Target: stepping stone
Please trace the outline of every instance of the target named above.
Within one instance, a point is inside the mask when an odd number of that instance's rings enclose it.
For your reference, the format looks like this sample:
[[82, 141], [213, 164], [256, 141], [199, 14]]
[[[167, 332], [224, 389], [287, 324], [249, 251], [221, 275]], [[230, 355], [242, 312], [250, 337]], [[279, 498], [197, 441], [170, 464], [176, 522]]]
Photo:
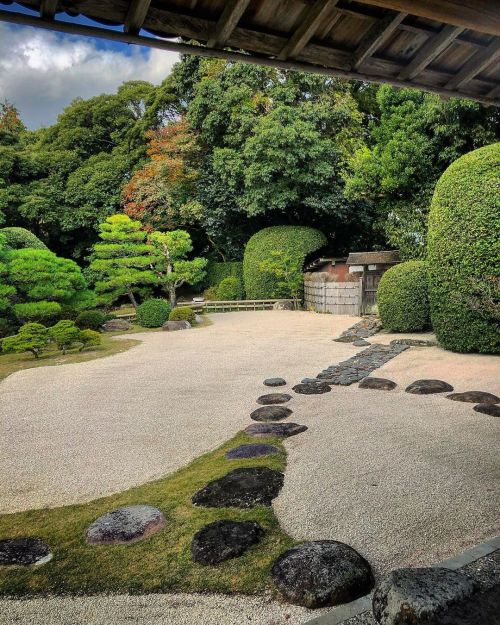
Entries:
[[387, 391], [393, 390], [397, 386], [396, 383], [388, 379], [373, 377], [366, 377], [359, 383], [359, 388], [368, 389], [386, 390]]
[[162, 530], [166, 525], [166, 520], [162, 512], [156, 508], [148, 505], [134, 505], [117, 509], [100, 517], [89, 526], [86, 532], [86, 542], [93, 545], [108, 544], [124, 544], [133, 543], [148, 537]]
[[315, 383], [318, 381], [317, 378], [305, 378], [301, 380], [301, 382], [302, 384]]
[[286, 418], [294, 412], [292, 410], [286, 407], [277, 405], [271, 405], [260, 408], [253, 411], [250, 416], [253, 420], [261, 422], [278, 421]]
[[347, 603], [369, 593], [373, 585], [373, 578], [369, 564], [362, 556], [349, 546], [333, 540], [305, 542], [284, 552], [274, 563], [271, 570], [271, 575], [275, 585], [286, 600], [290, 603], [311, 608]]
[[22, 537], [18, 538], [0, 540], [0, 566], [31, 565], [39, 565], [44, 564], [52, 559], [52, 554], [49, 547], [44, 541], [39, 538]]
[[250, 436], [263, 438], [268, 437], [276, 437], [285, 438], [293, 436], [308, 430], [307, 426], [286, 422], [288, 423], [256, 423], [249, 426], [243, 430]]
[[246, 444], [230, 450], [225, 454], [226, 458], [231, 459], [238, 459], [258, 457], [279, 453], [279, 449], [274, 446], [265, 444]]
[[290, 395], [283, 393], [272, 393], [260, 396], [257, 400], [257, 403], [264, 405], [269, 405], [286, 403], [292, 398]]
[[488, 415], [494, 417], [500, 417], [500, 406], [492, 404], [478, 404], [472, 408], [477, 412]]
[[359, 347], [363, 347], [371, 345], [371, 343], [363, 339], [358, 339], [352, 342], [353, 345]]
[[176, 331], [180, 330], [189, 329], [192, 327], [188, 321], [184, 320], [169, 320], [162, 326], [162, 330], [167, 331]]
[[409, 393], [416, 394], [430, 394], [447, 392], [454, 391], [453, 387], [449, 384], [441, 380], [427, 379], [418, 380], [409, 385], [405, 390]]
[[407, 623], [414, 625], [441, 625], [443, 621], [443, 615], [449, 608], [469, 599], [477, 589], [477, 584], [470, 578], [456, 571], [443, 568], [413, 568], [393, 570], [377, 587], [373, 596], [373, 612], [377, 622], [383, 625], [396, 625]]
[[124, 331], [130, 330], [132, 328], [132, 324], [128, 321], [123, 319], [114, 319], [106, 321], [103, 325], [102, 328], [105, 332]]
[[299, 394], [305, 394], [309, 395], [314, 394], [323, 394], [331, 391], [331, 387], [327, 383], [321, 382], [317, 382], [313, 383], [301, 383], [296, 385], [291, 389], [295, 392]]
[[220, 520], [207, 525], [197, 532], [192, 541], [191, 550], [193, 561], [203, 565], [214, 565], [226, 560], [241, 556], [250, 546], [259, 542], [264, 532], [259, 524], [254, 521], [248, 521], [238, 522], [226, 520]]
[[276, 377], [278, 378], [269, 378], [264, 380], [264, 385], [271, 387], [276, 387], [286, 385], [286, 381], [282, 378]]
[[258, 505], [271, 505], [272, 500], [277, 496], [283, 485], [284, 477], [283, 473], [264, 467], [236, 468], [221, 478], [211, 481], [192, 497], [192, 504], [201, 506], [218, 508], [225, 507], [248, 508]]
[[466, 392], [458, 393], [454, 393], [446, 396], [449, 399], [455, 401], [468, 402], [478, 404], [495, 404], [500, 403], [500, 398], [490, 393], [479, 391], [468, 391]]

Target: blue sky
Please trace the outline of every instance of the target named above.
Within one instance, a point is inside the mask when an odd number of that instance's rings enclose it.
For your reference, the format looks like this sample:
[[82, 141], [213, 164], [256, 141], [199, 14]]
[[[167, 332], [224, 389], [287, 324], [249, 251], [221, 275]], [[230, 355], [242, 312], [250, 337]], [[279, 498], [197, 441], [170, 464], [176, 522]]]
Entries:
[[[31, 27], [23, 27], [0, 22], [0, 101], [8, 100], [18, 108], [25, 124], [31, 128], [49, 125], [55, 122], [59, 113], [77, 96], [86, 98], [105, 92], [113, 92], [125, 80], [147, 80], [158, 85], [169, 73], [173, 64], [179, 59], [177, 54], [93, 38], [62, 34]], [[58, 19], [96, 26], [101, 26], [84, 17], [70, 18], [64, 14], [58, 14]], [[33, 12], [18, 5], [13, 4], [1, 9], [33, 14]]]

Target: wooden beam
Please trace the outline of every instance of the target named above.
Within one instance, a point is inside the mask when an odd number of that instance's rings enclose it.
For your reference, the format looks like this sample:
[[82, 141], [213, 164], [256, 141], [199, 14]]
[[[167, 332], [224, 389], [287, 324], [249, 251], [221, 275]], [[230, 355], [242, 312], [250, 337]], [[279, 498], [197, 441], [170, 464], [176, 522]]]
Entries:
[[56, 9], [58, 4], [58, 0], [42, 0], [40, 4], [40, 18], [51, 19], [55, 16]]
[[403, 12], [437, 21], [462, 27], [493, 35], [500, 35], [500, 13], [498, 0], [369, 0], [357, 0], [363, 4], [381, 7]]
[[398, 78], [411, 80], [420, 73], [436, 58], [448, 47], [455, 38], [465, 30], [462, 26], [445, 25], [439, 33], [428, 40], [417, 52], [413, 59], [400, 73]]
[[132, 0], [125, 20], [125, 32], [135, 34], [139, 32], [143, 24], [151, 4], [151, 0]]
[[337, 4], [338, 0], [316, 0], [312, 6], [308, 11], [304, 19], [282, 49], [277, 58], [284, 61], [288, 58], [295, 58], [307, 44], [314, 35], [320, 24], [330, 9]]
[[445, 88], [450, 89], [458, 89], [467, 83], [483, 70], [500, 57], [500, 37], [496, 37], [486, 48], [475, 53], [456, 75], [454, 76], [446, 83]]
[[250, 0], [229, 0], [226, 5], [216, 25], [214, 34], [207, 43], [208, 47], [222, 47], [226, 42], [237, 25], [241, 17], [249, 4]]
[[407, 13], [400, 13], [394, 14], [392, 13], [373, 24], [366, 35], [358, 46], [354, 54], [353, 64], [353, 68], [358, 69], [368, 57], [372, 55], [376, 50], [384, 44], [395, 31], [401, 23], [407, 17]]

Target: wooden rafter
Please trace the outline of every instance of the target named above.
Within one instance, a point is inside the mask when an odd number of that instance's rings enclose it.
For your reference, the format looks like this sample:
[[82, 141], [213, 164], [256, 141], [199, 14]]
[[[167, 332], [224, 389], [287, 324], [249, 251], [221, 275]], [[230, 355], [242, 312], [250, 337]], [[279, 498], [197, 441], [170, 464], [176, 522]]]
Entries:
[[353, 61], [353, 68], [358, 69], [368, 57], [369, 57], [380, 47], [384, 44], [400, 25], [403, 20], [407, 17], [407, 13], [393, 13], [376, 22], [371, 26], [368, 32], [355, 51]]
[[457, 36], [463, 32], [464, 27], [459, 26], [445, 25], [440, 33], [429, 39], [418, 51], [413, 59], [400, 73], [398, 77], [404, 80], [406, 79], [411, 80], [417, 76], [455, 40]]
[[52, 19], [55, 15], [58, 3], [58, 0], [42, 0], [40, 4], [40, 17], [47, 19]]
[[222, 14], [216, 25], [214, 34], [207, 42], [208, 47], [220, 47], [224, 45], [237, 25], [241, 17], [249, 4], [250, 0], [229, 0], [226, 5]]
[[500, 57], [500, 37], [496, 37], [486, 48], [475, 53], [456, 75], [454, 76], [446, 83], [445, 88], [452, 90], [457, 89], [465, 85], [487, 67]]
[[337, 4], [338, 0], [316, 0], [312, 6], [308, 11], [304, 19], [285, 45], [279, 54], [277, 59], [284, 60], [291, 58], [295, 58], [309, 42], [314, 35], [320, 24], [329, 10]]
[[132, 0], [129, 7], [125, 22], [125, 32], [135, 34], [139, 32], [143, 24], [151, 4], [151, 0]]

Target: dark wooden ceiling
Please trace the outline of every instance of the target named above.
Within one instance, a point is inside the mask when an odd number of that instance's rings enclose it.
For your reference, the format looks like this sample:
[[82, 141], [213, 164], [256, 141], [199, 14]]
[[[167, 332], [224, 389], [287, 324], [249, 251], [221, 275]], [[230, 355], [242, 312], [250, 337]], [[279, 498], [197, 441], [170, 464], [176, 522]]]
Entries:
[[[19, 4], [36, 12], [29, 16], [15, 12], [14, 8], [0, 10], [0, 20], [84, 35], [91, 35], [170, 50], [213, 56], [291, 69], [297, 69], [374, 82], [386, 82], [399, 86], [412, 86], [450, 96], [459, 96], [491, 104], [500, 104], [500, 0], [133, 0], [28, 0]], [[63, 12], [72, 17], [81, 14], [97, 22], [95, 28], [60, 19]], [[102, 26], [122, 26], [119, 31]], [[0, 4], [11, 4], [10, 0], [0, 0]]]

